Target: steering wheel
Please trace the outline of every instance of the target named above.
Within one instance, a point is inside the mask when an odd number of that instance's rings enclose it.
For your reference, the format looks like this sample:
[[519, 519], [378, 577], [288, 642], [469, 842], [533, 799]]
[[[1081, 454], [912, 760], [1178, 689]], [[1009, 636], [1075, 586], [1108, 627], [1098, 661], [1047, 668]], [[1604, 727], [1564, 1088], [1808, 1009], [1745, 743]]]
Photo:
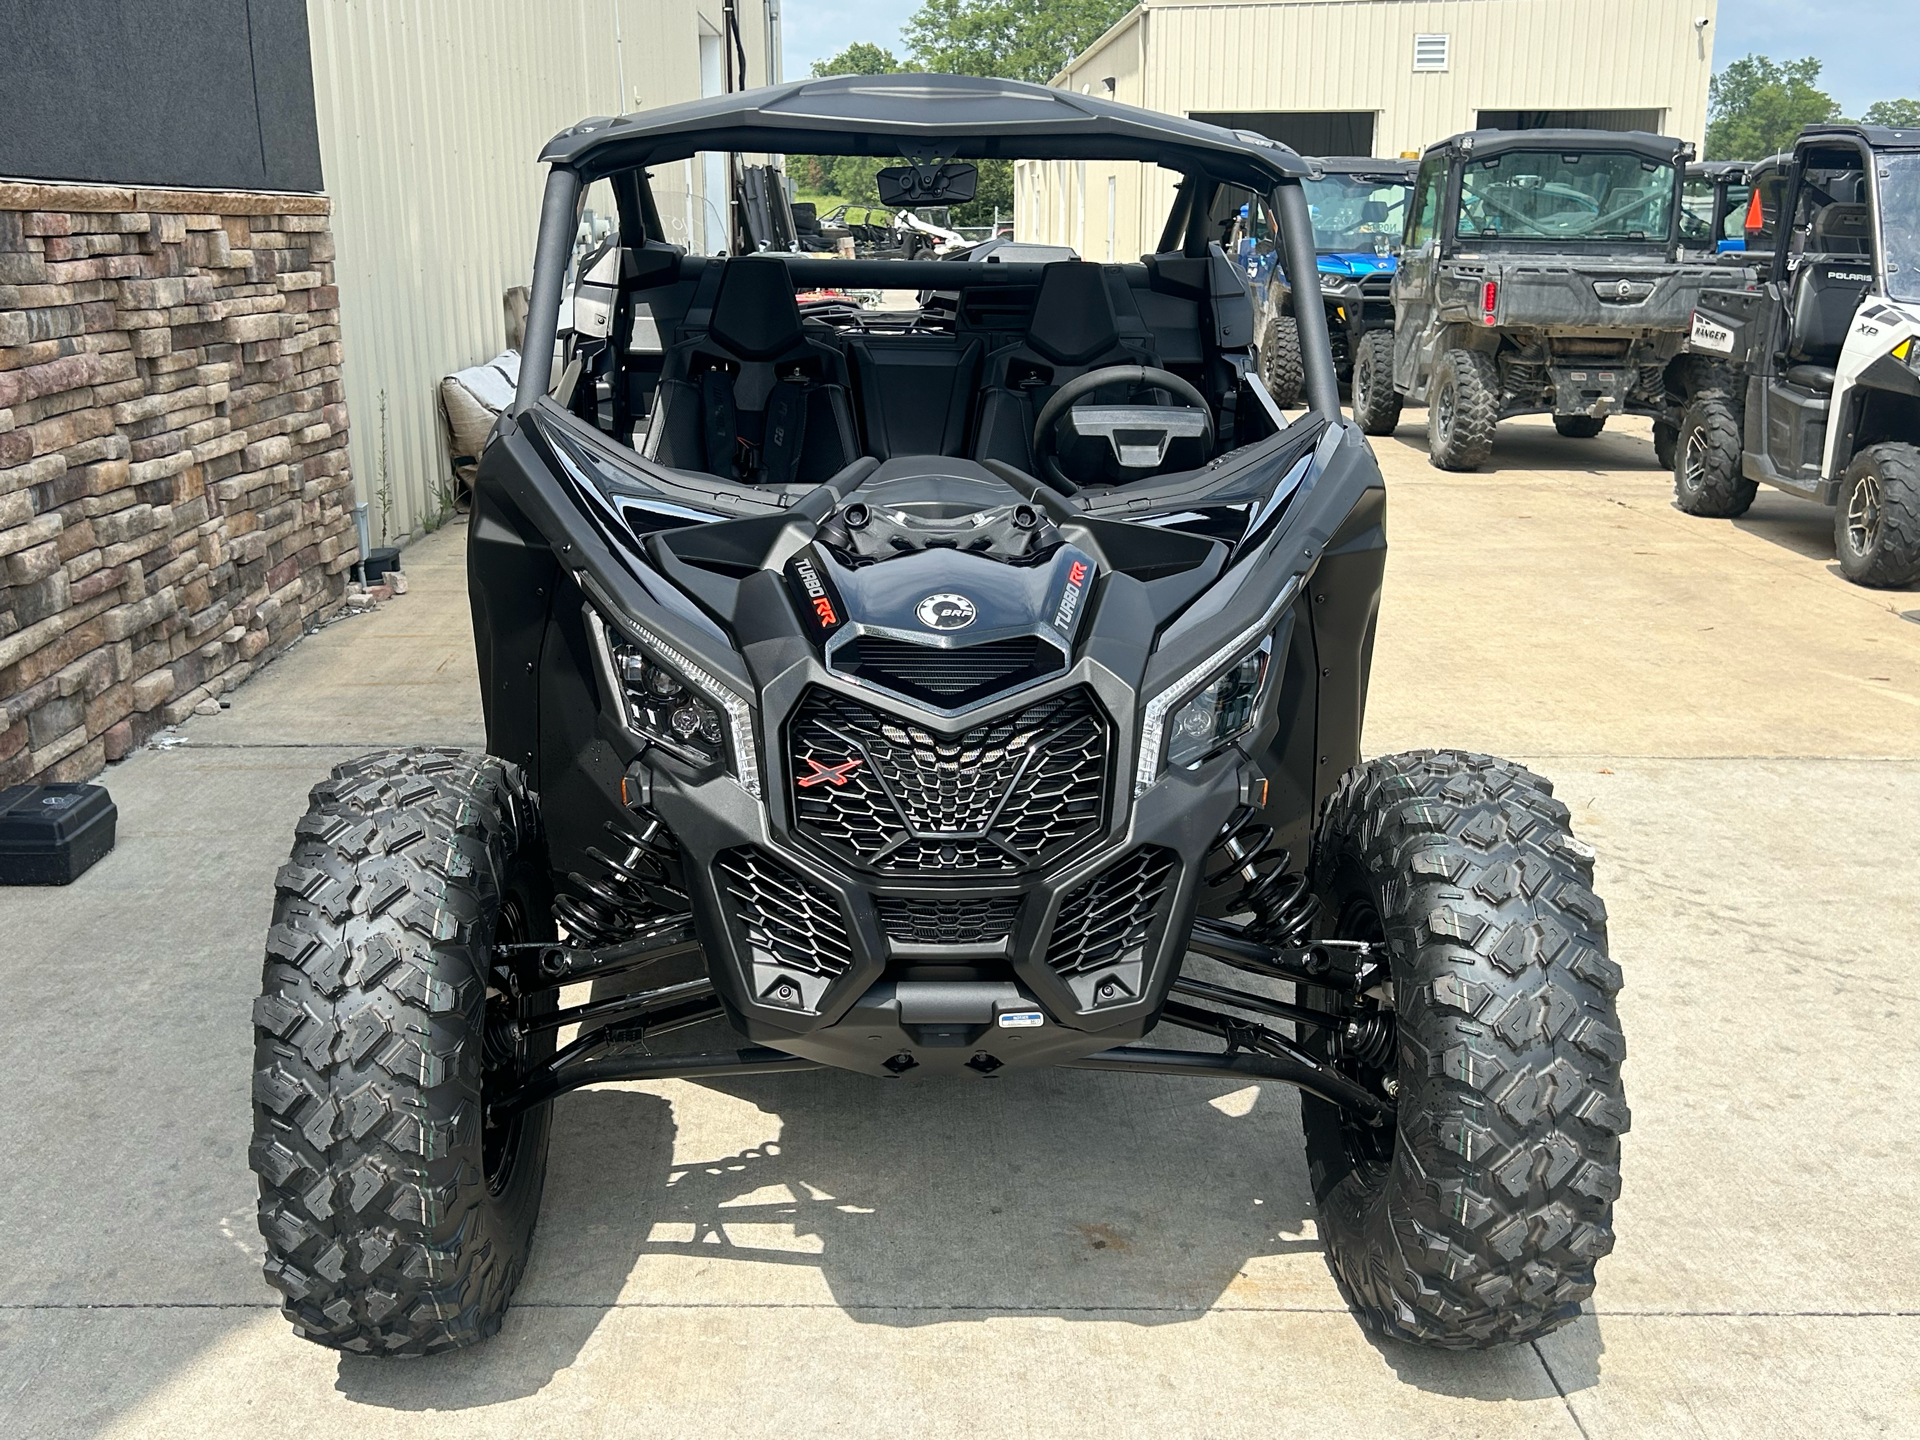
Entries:
[[[1076, 400], [1104, 386], [1123, 384], [1134, 386], [1149, 385], [1170, 391], [1187, 403], [1179, 408], [1188, 413], [1197, 411], [1202, 450], [1211, 451], [1216, 433], [1212, 413], [1200, 391], [1184, 378], [1154, 366], [1107, 366], [1086, 373], [1063, 384], [1042, 409], [1036, 421], [1032, 446], [1050, 484], [1064, 493], [1072, 494], [1079, 488], [1061, 470], [1056, 459], [1058, 423], [1067, 416]], [[1116, 460], [1120, 459], [1120, 441], [1110, 433], [1108, 439], [1114, 444]], [[1164, 431], [1160, 451], [1164, 454], [1166, 437], [1174, 432]]]

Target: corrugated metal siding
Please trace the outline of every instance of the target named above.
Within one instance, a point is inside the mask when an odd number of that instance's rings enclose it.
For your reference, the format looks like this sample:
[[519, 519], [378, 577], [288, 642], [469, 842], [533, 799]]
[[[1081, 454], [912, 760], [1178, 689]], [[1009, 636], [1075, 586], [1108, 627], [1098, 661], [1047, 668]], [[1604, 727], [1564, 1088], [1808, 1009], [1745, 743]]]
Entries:
[[[529, 280], [543, 174], [535, 156], [551, 136], [581, 118], [679, 102], [700, 94], [698, 35], [721, 24], [716, 0], [308, 0], [323, 171], [333, 208], [353, 469], [360, 498], [369, 503], [375, 543], [417, 532], [439, 519], [450, 473], [436, 396], [442, 375], [491, 358], [506, 346], [502, 293]], [[765, 83], [768, 32], [763, 5], [746, 0], [740, 15], [751, 83]]]
[[[1224, 4], [1209, 0], [1149, 0], [1143, 11], [1124, 19], [1054, 83], [1099, 95], [1105, 76], [1129, 76], [1117, 98], [1173, 114], [1226, 111], [1374, 111], [1376, 155], [1392, 156], [1474, 126], [1481, 110], [1650, 109], [1664, 111], [1663, 132], [1699, 142], [1703, 138], [1714, 25], [1702, 37], [1693, 20], [1715, 17], [1717, 0], [1252, 0]], [[1140, 187], [1133, 228], [1115, 250], [1129, 256], [1152, 243], [1172, 190], [1130, 165]], [[1046, 167], [1033, 167], [1019, 224], [1022, 239], [1071, 244], [1052, 224], [1056, 211]], [[1450, 35], [1450, 68], [1442, 73], [1412, 70], [1415, 34]], [[1142, 55], [1126, 69], [1125, 52]]]

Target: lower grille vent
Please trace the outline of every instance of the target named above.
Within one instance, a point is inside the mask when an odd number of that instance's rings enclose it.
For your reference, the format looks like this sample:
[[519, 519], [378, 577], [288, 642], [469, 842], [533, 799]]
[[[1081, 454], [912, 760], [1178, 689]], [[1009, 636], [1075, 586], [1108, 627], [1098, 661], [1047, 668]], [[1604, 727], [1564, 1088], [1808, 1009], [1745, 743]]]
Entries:
[[716, 869], [733, 912], [744, 931], [755, 963], [829, 979], [845, 973], [854, 962], [847, 924], [835, 897], [764, 853], [747, 847], [725, 851], [716, 859]]
[[1074, 890], [1063, 903], [1048, 946], [1047, 963], [1057, 973], [1070, 980], [1124, 967], [1137, 967], [1144, 955], [1152, 924], [1162, 908], [1177, 861], [1173, 851], [1148, 846], [1120, 860]]
[[1000, 898], [949, 900], [882, 898], [877, 901], [881, 923], [889, 938], [896, 943], [963, 945], [982, 945], [1005, 941], [1010, 934], [1021, 904], [1017, 896]]

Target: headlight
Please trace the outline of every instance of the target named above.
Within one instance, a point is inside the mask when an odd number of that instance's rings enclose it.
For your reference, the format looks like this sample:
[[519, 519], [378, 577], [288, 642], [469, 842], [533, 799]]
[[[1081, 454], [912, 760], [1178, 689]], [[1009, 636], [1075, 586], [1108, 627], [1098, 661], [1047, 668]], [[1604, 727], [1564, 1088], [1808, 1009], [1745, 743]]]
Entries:
[[1258, 717], [1258, 705], [1272, 653], [1272, 637], [1268, 637], [1252, 652], [1239, 659], [1175, 712], [1168, 730], [1167, 763], [1171, 766], [1192, 767], [1254, 727]]
[[696, 764], [727, 763], [731, 739], [731, 769], [743, 788], [758, 799], [762, 793], [751, 711], [746, 700], [681, 651], [649, 633], [639, 640], [607, 624], [590, 605], [585, 612], [601, 646], [624, 710], [623, 719], [629, 731], [668, 753]]
[[715, 762], [725, 757], [725, 729], [720, 712], [660, 660], [651, 659], [640, 650], [616, 643], [612, 649], [627, 701], [628, 719], [636, 732], [671, 752], [698, 762]]
[[1142, 708], [1141, 744], [1136, 771], [1135, 796], [1142, 794], [1157, 780], [1164, 764], [1192, 766], [1256, 727], [1276, 645], [1276, 632], [1299, 587], [1298, 577], [1288, 581], [1258, 621], [1153, 697]]

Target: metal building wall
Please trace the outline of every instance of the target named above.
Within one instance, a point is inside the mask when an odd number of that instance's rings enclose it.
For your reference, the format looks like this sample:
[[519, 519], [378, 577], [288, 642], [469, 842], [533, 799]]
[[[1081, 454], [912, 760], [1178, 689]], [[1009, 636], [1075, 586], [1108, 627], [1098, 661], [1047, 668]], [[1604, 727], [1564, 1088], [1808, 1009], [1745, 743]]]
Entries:
[[[443, 375], [490, 358], [506, 347], [502, 293], [529, 280], [543, 174], [535, 156], [553, 134], [588, 115], [621, 113], [695, 98], [700, 94], [699, 35], [720, 32], [720, 0], [307, 0], [323, 175], [333, 208], [353, 469], [360, 498], [368, 503], [375, 543], [392, 543], [437, 523], [450, 499], [448, 458], [436, 396]], [[742, 0], [740, 20], [750, 84], [765, 84], [771, 27], [763, 0]]]
[[[1717, 0], [1229, 0], [1146, 0], [1055, 79], [1057, 85], [1100, 96], [1114, 77], [1114, 98], [1173, 114], [1232, 111], [1367, 111], [1375, 113], [1374, 154], [1389, 157], [1474, 126], [1482, 110], [1658, 109], [1665, 112], [1663, 132], [1700, 142], [1704, 134]], [[1052, 178], [1042, 166], [1028, 177], [1017, 233], [1028, 240], [1072, 244], [1057, 228]], [[1171, 189], [1133, 165], [1139, 184], [1133, 229], [1115, 249], [1130, 258], [1152, 242]], [[1450, 67], [1441, 73], [1412, 70], [1416, 34], [1450, 35]]]

